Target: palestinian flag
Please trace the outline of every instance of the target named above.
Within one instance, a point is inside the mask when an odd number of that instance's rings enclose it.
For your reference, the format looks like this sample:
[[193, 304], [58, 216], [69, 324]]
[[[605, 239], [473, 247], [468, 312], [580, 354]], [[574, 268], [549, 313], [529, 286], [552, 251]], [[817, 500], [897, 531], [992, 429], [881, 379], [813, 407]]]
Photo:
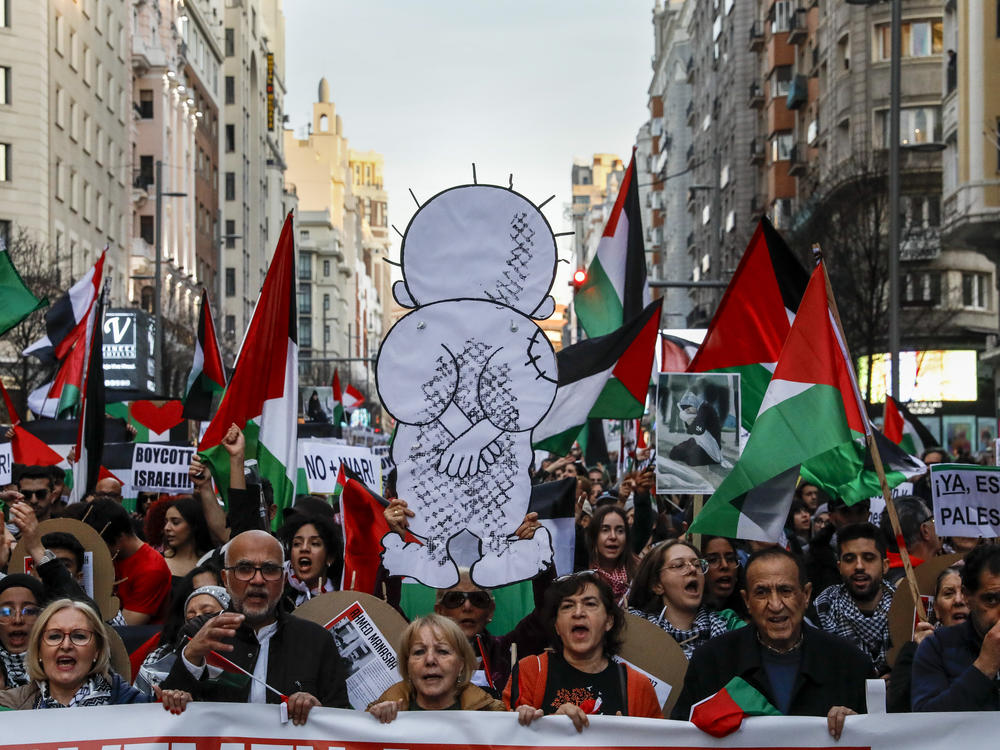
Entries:
[[923, 425], [904, 407], [899, 407], [891, 396], [887, 396], [884, 409], [883, 432], [886, 438], [910, 455], [922, 455], [924, 450], [936, 442]]
[[528, 511], [537, 513], [539, 522], [546, 527], [552, 537], [553, 557], [557, 575], [572, 573], [573, 569], [576, 538], [575, 509], [576, 478], [569, 477], [559, 480], [533, 485], [531, 489]]
[[760, 409], [762, 401], [809, 277], [781, 237], [766, 218], [762, 218], [726, 290], [709, 326], [704, 340], [687, 369], [691, 372], [716, 372], [737, 373], [741, 374], [742, 422], [744, 429], [751, 430]]
[[48, 305], [48, 299], [38, 299], [27, 287], [16, 269], [4, 244], [0, 241], [0, 337], [16, 326], [34, 311]]
[[[820, 263], [814, 270], [785, 343], [742, 456], [691, 525], [690, 532], [769, 542], [777, 541], [783, 529], [801, 465], [838, 450], [838, 458], [855, 454], [855, 441], [864, 440], [868, 424], [845, 345], [831, 311], [824, 264]], [[863, 463], [857, 459], [852, 465], [837, 465], [837, 475], [846, 481], [858, 475]]]
[[65, 418], [73, 416], [80, 399], [87, 348], [85, 327], [74, 332], [72, 339], [67, 343], [70, 347], [68, 354], [60, 363], [53, 380], [38, 387], [29, 394], [27, 402], [30, 409], [39, 417], [52, 418]]
[[587, 270], [587, 278], [575, 295], [573, 304], [580, 324], [588, 336], [592, 338], [612, 333], [640, 314], [651, 300], [646, 274], [646, 266], [634, 148], [632, 157], [623, 177], [619, 193], [591, 264]]
[[345, 419], [345, 411], [343, 403], [343, 396], [339, 376], [339, 371], [335, 368], [333, 376], [332, 386], [333, 408], [332, 423], [339, 426]]
[[381, 539], [391, 531], [383, 515], [384, 508], [388, 506], [388, 502], [365, 485], [342, 462], [337, 486], [344, 480], [340, 496], [341, 518], [344, 534], [344, 564], [340, 590], [354, 590], [374, 595], [377, 575], [383, 549]]
[[341, 402], [343, 408], [346, 412], [350, 412], [361, 406], [365, 400], [364, 396], [353, 384], [348, 384], [342, 395]]
[[99, 477], [105, 438], [105, 394], [103, 360], [103, 328], [105, 297], [103, 292], [91, 307], [87, 318], [84, 339], [75, 346], [84, 350], [83, 376], [80, 409], [77, 428], [75, 451], [76, 460], [73, 465], [70, 503], [81, 501], [86, 493], [92, 491]]
[[661, 334], [660, 339], [659, 362], [659, 372], [686, 372], [699, 347], [697, 343], [688, 340], [677, 336], [666, 334]]
[[298, 366], [295, 273], [292, 216], [290, 212], [286, 219], [256, 306], [236, 361], [235, 370], [217, 411], [198, 447], [199, 452], [211, 466], [212, 474], [224, 497], [229, 493], [229, 456], [220, 442], [233, 423], [243, 430], [247, 446], [246, 459], [257, 459], [261, 477], [270, 481], [279, 511], [291, 505], [294, 497], [297, 463], [297, 414]]
[[213, 398], [225, 390], [226, 382], [221, 352], [215, 331], [207, 288], [203, 288], [197, 331], [197, 337], [191, 372], [188, 377], [184, 401], [183, 418], [201, 421], [210, 419]]
[[656, 346], [662, 298], [648, 305], [640, 314], [612, 333], [582, 341], [563, 349], [557, 354], [558, 386], [554, 402], [542, 422], [534, 428], [532, 438], [535, 449], [546, 449], [564, 456], [579, 436], [588, 419], [634, 419], [643, 416]]
[[107, 248], [105, 248], [95, 264], [62, 296], [52, 305], [45, 315], [46, 334], [23, 351], [22, 355], [33, 355], [43, 361], [51, 363], [57, 360], [63, 360], [86, 326], [87, 316], [98, 296], [102, 284], [103, 269]]
[[63, 464], [68, 466], [66, 460], [44, 442], [21, 426], [19, 416], [6, 389], [0, 380], [0, 391], [10, 419], [14, 432], [11, 442], [13, 461], [19, 464], [39, 466], [49, 466]]
[[701, 730], [717, 738], [725, 737], [740, 728], [743, 718], [747, 716], [781, 716], [781, 712], [768, 701], [766, 697], [744, 679], [738, 676], [732, 678], [721, 690], [697, 703], [692, 706], [689, 720]]

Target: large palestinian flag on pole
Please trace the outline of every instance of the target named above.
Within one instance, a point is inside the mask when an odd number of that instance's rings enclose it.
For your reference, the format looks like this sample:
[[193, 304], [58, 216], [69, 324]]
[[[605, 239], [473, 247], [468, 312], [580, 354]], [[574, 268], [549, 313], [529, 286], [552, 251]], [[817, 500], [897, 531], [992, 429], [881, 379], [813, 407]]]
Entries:
[[590, 338], [611, 333], [641, 313], [650, 301], [650, 292], [648, 287], [634, 149], [632, 158], [624, 174], [618, 195], [594, 257], [587, 271], [586, 281], [576, 293], [573, 304], [580, 324]]
[[220, 442], [233, 423], [243, 430], [247, 446], [246, 459], [256, 459], [261, 477], [270, 481], [279, 511], [291, 505], [294, 495], [297, 461], [297, 326], [292, 215], [288, 214], [285, 222], [259, 298], [235, 364], [235, 370], [218, 409], [198, 447], [199, 452], [211, 466], [213, 476], [224, 497], [229, 493], [229, 456]]
[[864, 465], [855, 449], [855, 442], [864, 440], [869, 426], [846, 347], [832, 312], [824, 266], [821, 262], [814, 270], [761, 403], [760, 410], [742, 456], [691, 525], [690, 532], [769, 542], [778, 541], [786, 520], [801, 465], [836, 451], [839, 459], [855, 456], [855, 461], [839, 465], [837, 470], [846, 482], [860, 473]]
[[784, 241], [766, 218], [762, 217], [710, 323], [704, 340], [687, 369], [691, 372], [727, 372], [741, 374], [742, 426], [748, 430], [752, 427], [808, 280], [808, 275], [793, 255]]
[[80, 400], [87, 352], [87, 330], [83, 328], [76, 331], [68, 342], [71, 347], [66, 357], [60, 363], [53, 380], [38, 387], [29, 394], [27, 401], [29, 407], [38, 417], [53, 418], [72, 417]]
[[635, 419], [643, 415], [654, 358], [662, 303], [660, 298], [647, 306], [640, 314], [612, 333], [582, 341], [563, 349], [557, 354], [558, 384], [555, 400], [542, 422], [534, 428], [532, 438], [535, 449], [545, 449], [564, 455], [586, 426], [588, 418], [621, 419]]
[[51, 362], [64, 359], [86, 324], [87, 317], [100, 291], [107, 248], [105, 248], [95, 264], [63, 295], [47, 310], [44, 317], [45, 321], [46, 334], [23, 351], [22, 355], [33, 355], [44, 362]]
[[103, 315], [105, 303], [105, 295], [101, 293], [87, 316], [84, 338], [74, 347], [84, 349], [83, 373], [81, 406], [77, 426], [75, 449], [75, 461], [72, 472], [73, 485], [70, 502], [81, 501], [87, 492], [92, 491], [98, 480], [104, 448], [105, 404], [105, 393], [103, 359]]
[[188, 378], [183, 413], [183, 418], [204, 421], [210, 418], [213, 398], [225, 390], [226, 382], [221, 352], [215, 330], [207, 288], [203, 288], [198, 324], [196, 345], [190, 374]]

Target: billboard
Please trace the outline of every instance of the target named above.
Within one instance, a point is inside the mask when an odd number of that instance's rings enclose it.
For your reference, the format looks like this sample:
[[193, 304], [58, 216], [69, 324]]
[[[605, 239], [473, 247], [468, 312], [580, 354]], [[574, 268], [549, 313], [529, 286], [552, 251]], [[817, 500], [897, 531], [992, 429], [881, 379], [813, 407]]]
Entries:
[[[964, 401], [976, 401], [978, 397], [977, 390], [977, 353], [973, 350], [925, 350], [921, 351], [903, 351], [899, 353], [900, 371], [900, 402]], [[871, 403], [884, 403], [890, 382], [890, 359], [888, 353], [879, 353], [872, 356], [872, 380]], [[860, 387], [865, 390], [868, 376], [868, 359], [862, 356], [858, 361], [858, 378]]]
[[155, 324], [151, 316], [142, 310], [132, 309], [108, 309], [105, 313], [103, 329], [103, 363], [106, 388], [155, 392], [155, 367], [154, 350]]

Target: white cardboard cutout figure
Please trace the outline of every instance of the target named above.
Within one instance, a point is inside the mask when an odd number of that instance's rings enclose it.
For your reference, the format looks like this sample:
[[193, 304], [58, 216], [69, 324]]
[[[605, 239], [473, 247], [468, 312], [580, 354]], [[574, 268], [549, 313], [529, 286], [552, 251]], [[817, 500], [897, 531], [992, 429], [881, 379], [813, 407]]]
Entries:
[[555, 353], [536, 321], [551, 316], [555, 302], [548, 294], [555, 276], [557, 253], [553, 232], [541, 211], [522, 195], [503, 187], [477, 184], [454, 187], [431, 198], [413, 215], [401, 244], [402, 280], [392, 288], [398, 304], [413, 309], [393, 326], [382, 343], [377, 360], [377, 384], [382, 403], [398, 423], [391, 454], [397, 469], [397, 494], [415, 513], [409, 529], [423, 544], [405, 543], [395, 534], [385, 536], [383, 562], [391, 574], [410, 576], [439, 589], [458, 583], [458, 570], [449, 550], [449, 541], [466, 530], [480, 540], [479, 557], [470, 571], [475, 583], [488, 588], [533, 577], [552, 557], [551, 537], [543, 526], [530, 541], [512, 536], [526, 514], [530, 497], [531, 430], [543, 419], [554, 399], [557, 379]]

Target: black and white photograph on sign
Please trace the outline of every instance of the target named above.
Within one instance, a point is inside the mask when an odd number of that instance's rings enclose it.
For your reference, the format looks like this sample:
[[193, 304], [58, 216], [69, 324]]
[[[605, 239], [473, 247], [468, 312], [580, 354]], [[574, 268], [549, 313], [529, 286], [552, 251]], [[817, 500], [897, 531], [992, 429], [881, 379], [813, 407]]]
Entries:
[[739, 374], [660, 373], [658, 385], [656, 435], [656, 493], [690, 493], [711, 494], [716, 490], [737, 461], [740, 451], [739, 419], [740, 409]]

